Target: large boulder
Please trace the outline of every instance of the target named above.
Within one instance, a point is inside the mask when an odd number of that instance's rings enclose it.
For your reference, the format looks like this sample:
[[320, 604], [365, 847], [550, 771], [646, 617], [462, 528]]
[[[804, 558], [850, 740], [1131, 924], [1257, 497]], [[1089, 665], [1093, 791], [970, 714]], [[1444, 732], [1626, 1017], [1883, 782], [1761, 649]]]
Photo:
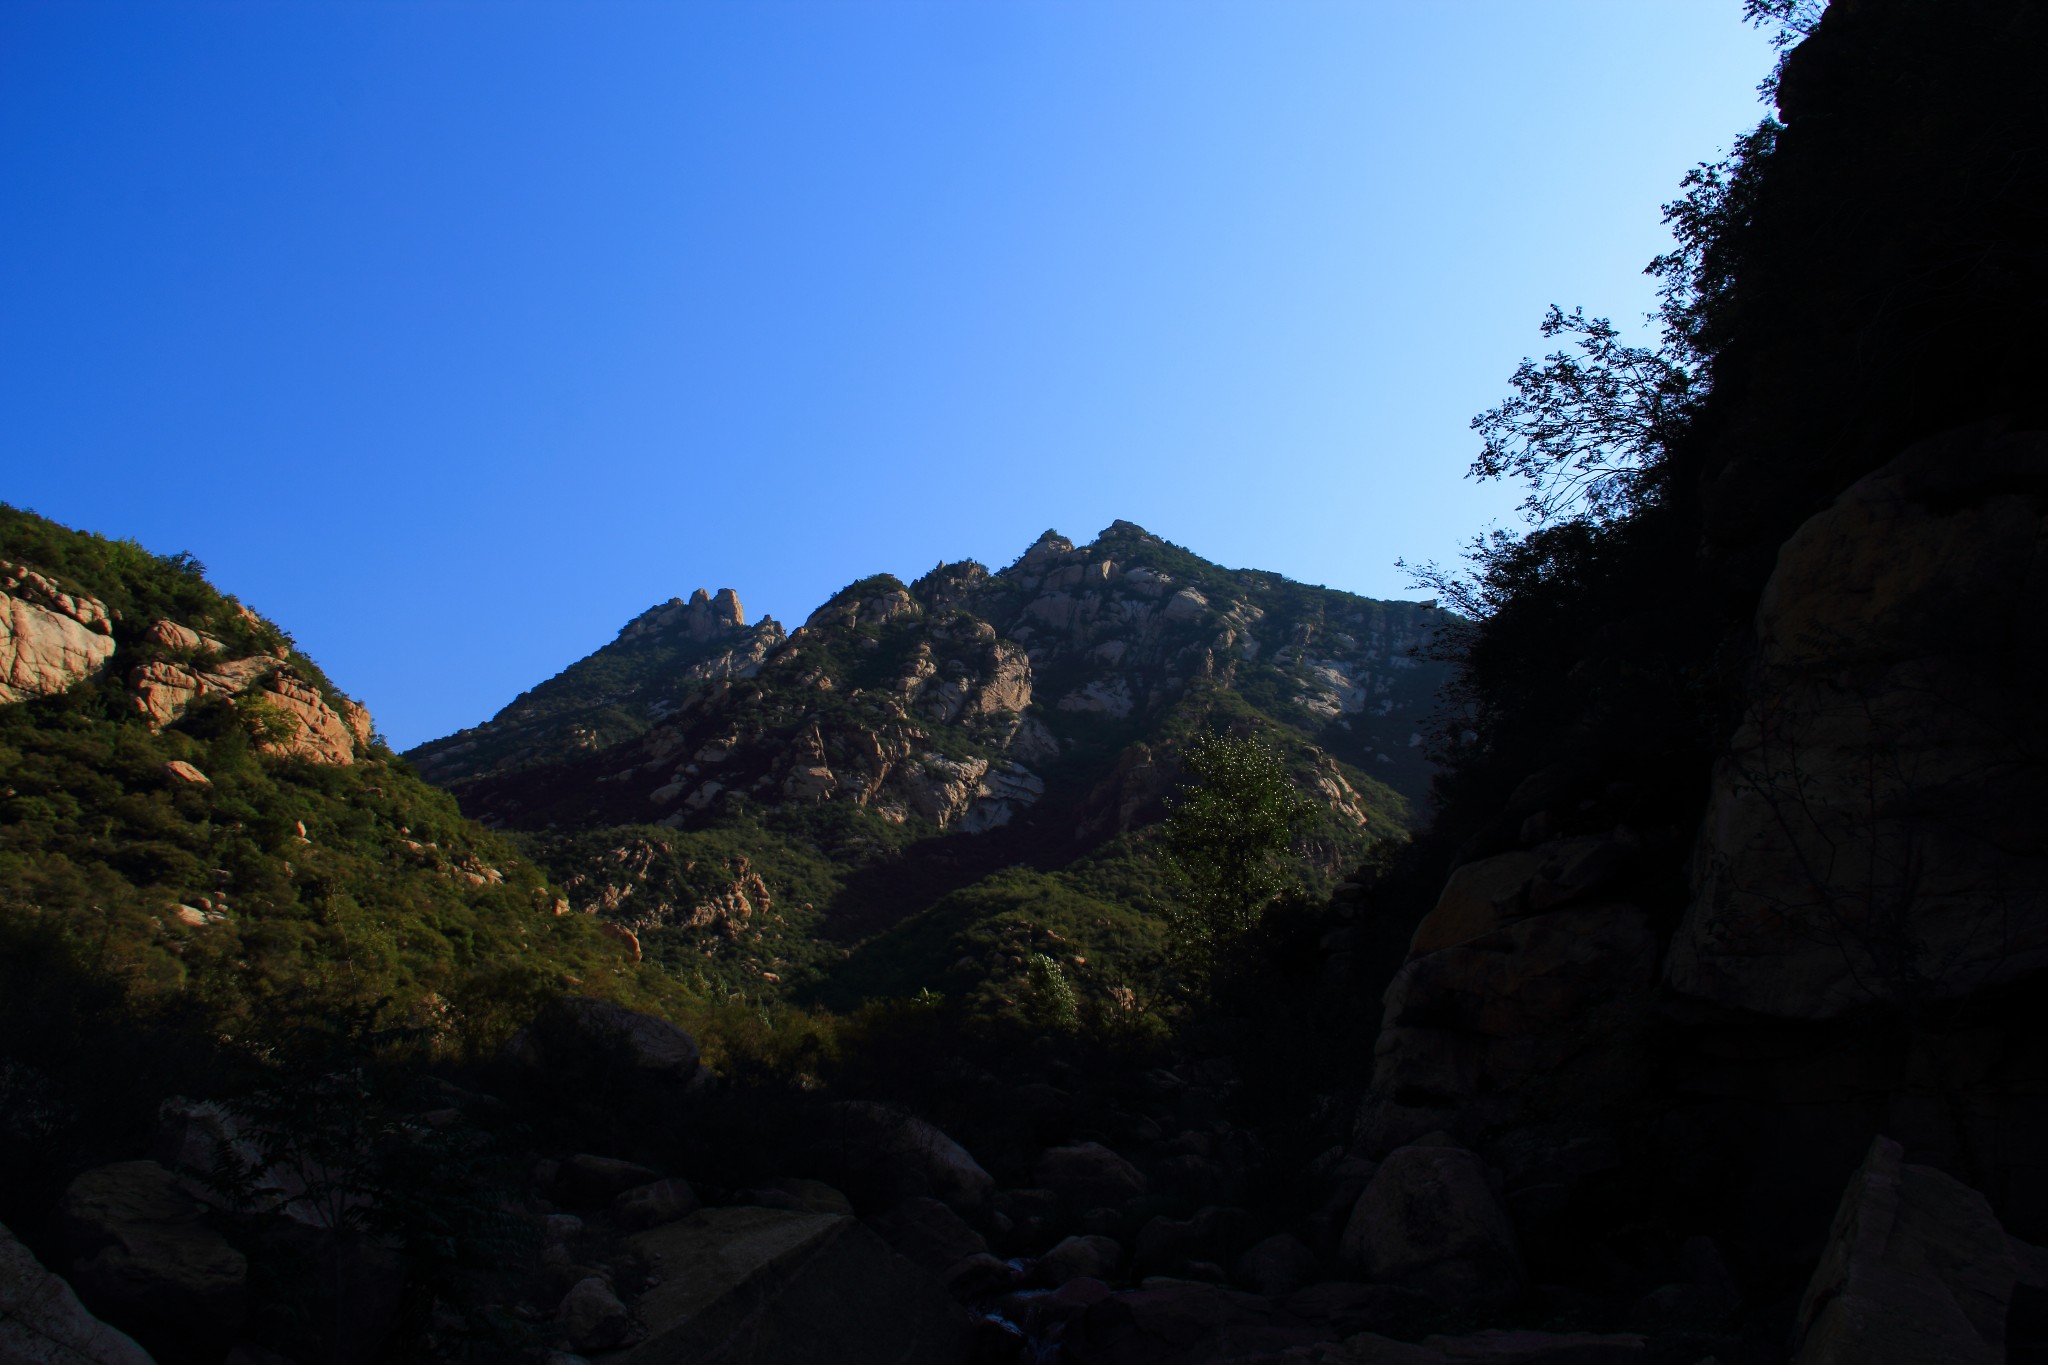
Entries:
[[1880, 1136], [1846, 1189], [1823, 1254], [1795, 1319], [1796, 1365], [1906, 1365], [1938, 1360], [1953, 1365], [1994, 1365], [2003, 1360], [2007, 1309], [2023, 1266], [1984, 1196], [1934, 1168], [1904, 1162], [1900, 1145]]
[[698, 1074], [700, 1051], [691, 1034], [665, 1020], [593, 997], [568, 997], [554, 1003], [534, 1024], [517, 1032], [505, 1045], [506, 1059], [525, 1068], [544, 1071], [572, 1069], [599, 1056], [621, 1060], [647, 1079], [678, 1083], [690, 1082]]
[[1125, 1259], [1122, 1247], [1112, 1238], [1097, 1234], [1068, 1236], [1033, 1263], [1031, 1279], [1040, 1285], [1057, 1286], [1082, 1277], [1108, 1282], [1119, 1278]]
[[633, 1251], [653, 1268], [659, 1280], [635, 1305], [647, 1337], [621, 1358], [625, 1365], [801, 1365], [830, 1359], [840, 1365], [955, 1365], [967, 1356], [974, 1322], [941, 1288], [853, 1218], [748, 1207], [707, 1209], [629, 1239]]
[[636, 1329], [633, 1318], [605, 1280], [596, 1276], [587, 1276], [573, 1285], [561, 1301], [557, 1316], [568, 1345], [578, 1352], [604, 1350], [616, 1347], [627, 1341]]
[[2048, 891], [2048, 861], [2038, 857], [2038, 813], [2048, 801], [2048, 772], [2039, 761], [2048, 727], [2038, 696], [2048, 651], [2038, 606], [2048, 594], [2048, 434], [1995, 435], [1976, 428], [1919, 444], [1848, 489], [1785, 542], [1756, 614], [1757, 657], [1747, 712], [1716, 772], [1694, 859], [1694, 896], [1669, 952], [1668, 979], [1677, 991], [1721, 1005], [1781, 1018], [1825, 1020], [1868, 1004], [1920, 1003], [1984, 989], [2048, 966], [2048, 917], [2032, 912]]
[[1423, 1290], [1454, 1310], [1495, 1311], [1518, 1298], [1525, 1288], [1525, 1274], [1513, 1229], [1491, 1187], [1485, 1166], [1475, 1154], [1457, 1147], [1419, 1144], [1400, 1148], [1386, 1156], [1361, 1196], [1343, 1236], [1342, 1253], [1347, 1263], [1368, 1279]]
[[0, 704], [61, 692], [98, 671], [115, 650], [107, 607], [93, 598], [65, 593], [53, 580], [23, 565], [0, 562]]
[[985, 1213], [994, 1194], [995, 1182], [966, 1149], [930, 1123], [885, 1105], [864, 1101], [845, 1101], [829, 1106], [824, 1124], [812, 1136], [808, 1150], [812, 1160], [862, 1207], [887, 1207], [915, 1197], [934, 1197], [968, 1219], [977, 1219]]
[[1241, 1286], [1269, 1297], [1285, 1297], [1316, 1280], [1319, 1267], [1315, 1254], [1296, 1237], [1282, 1232], [1258, 1242], [1237, 1259], [1232, 1269], [1233, 1279]]
[[152, 1365], [150, 1356], [127, 1335], [102, 1322], [87, 1311], [66, 1281], [48, 1270], [4, 1226], [0, 1224], [0, 1365]]
[[155, 1161], [132, 1161], [90, 1169], [73, 1179], [59, 1209], [72, 1262], [71, 1282], [91, 1311], [134, 1336], [160, 1360], [166, 1362], [218, 1359], [236, 1337], [247, 1306], [247, 1259], [204, 1221], [206, 1209], [180, 1186], [178, 1178]]
[[963, 1261], [988, 1251], [984, 1238], [943, 1202], [926, 1197], [909, 1199], [871, 1221], [870, 1225], [899, 1253], [933, 1275], [944, 1276]]
[[1146, 1179], [1129, 1161], [1100, 1143], [1086, 1142], [1045, 1150], [1034, 1165], [1034, 1178], [1039, 1186], [1051, 1190], [1076, 1209], [1120, 1205], [1145, 1193]]

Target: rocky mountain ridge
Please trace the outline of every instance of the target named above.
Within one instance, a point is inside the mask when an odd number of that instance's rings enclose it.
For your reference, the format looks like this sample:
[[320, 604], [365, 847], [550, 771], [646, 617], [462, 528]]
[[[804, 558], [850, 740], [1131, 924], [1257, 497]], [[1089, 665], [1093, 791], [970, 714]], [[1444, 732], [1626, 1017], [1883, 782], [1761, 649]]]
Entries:
[[[1178, 778], [1179, 748], [1202, 728], [1228, 727], [1272, 742], [1321, 814], [1300, 852], [1330, 882], [1379, 838], [1401, 837], [1419, 809], [1429, 775], [1422, 737], [1444, 669], [1421, 652], [1442, 616], [1424, 603], [1382, 602], [1209, 563], [1125, 521], [1083, 546], [1048, 531], [1005, 569], [945, 562], [910, 584], [884, 574], [850, 583], [786, 635], [770, 619], [749, 627], [732, 589], [653, 607], [627, 624], [612, 643], [523, 696], [488, 723], [410, 752], [422, 775], [448, 787], [476, 819], [541, 840], [578, 906], [639, 934], [691, 940], [693, 954], [739, 952], [762, 983], [786, 979], [792, 943], [750, 909], [773, 902], [785, 909], [787, 934], [850, 944], [1010, 865], [1067, 869], [1156, 821]], [[707, 884], [704, 870], [745, 865], [746, 875]], [[718, 831], [740, 842], [696, 848], [688, 839]]]

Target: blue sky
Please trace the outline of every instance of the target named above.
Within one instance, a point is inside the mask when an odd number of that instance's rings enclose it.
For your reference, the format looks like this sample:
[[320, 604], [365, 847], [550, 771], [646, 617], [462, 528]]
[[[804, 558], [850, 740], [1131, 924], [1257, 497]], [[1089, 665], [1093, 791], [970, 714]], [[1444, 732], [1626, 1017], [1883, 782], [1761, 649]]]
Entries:
[[480, 720], [662, 598], [723, 585], [790, 624], [851, 578], [968, 557], [1006, 564], [1048, 525], [1082, 541], [1121, 516], [1213, 559], [1376, 596], [1416, 596], [1393, 561], [1447, 559], [1488, 524], [1514, 524], [1515, 490], [1470, 484], [1471, 414], [1497, 401], [1551, 301], [1634, 319], [1653, 303], [1641, 266], [1666, 243], [1658, 215], [1684, 171], [1755, 122], [1771, 51], [1730, 0], [1267, 0], [606, 3], [216, 3], [11, 0], [0, 8], [0, 498], [78, 526], [201, 557], [218, 583], [284, 624], [402, 747]]

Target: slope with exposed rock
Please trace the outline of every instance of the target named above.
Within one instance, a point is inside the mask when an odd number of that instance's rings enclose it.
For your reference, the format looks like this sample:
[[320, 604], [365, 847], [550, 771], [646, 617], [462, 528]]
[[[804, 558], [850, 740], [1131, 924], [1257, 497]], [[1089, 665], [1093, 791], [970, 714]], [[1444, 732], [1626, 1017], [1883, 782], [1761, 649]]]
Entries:
[[[745, 628], [732, 593], [657, 608], [630, 623], [615, 641], [474, 729], [415, 749], [408, 757], [488, 825], [537, 832], [560, 855], [573, 831], [649, 825], [678, 832], [665, 845], [715, 831], [748, 831], [770, 892], [842, 943], [900, 921], [998, 869], [1020, 863], [1056, 874], [1156, 819], [1178, 779], [1178, 749], [1197, 730], [1219, 724], [1262, 735], [1279, 748], [1322, 814], [1301, 852], [1326, 876], [1352, 865], [1375, 839], [1404, 832], [1428, 781], [1421, 735], [1442, 671], [1418, 652], [1439, 618], [1427, 604], [1374, 601], [1253, 571], [1224, 570], [1123, 521], [1083, 547], [1049, 531], [1005, 570], [944, 563], [909, 585], [886, 574], [855, 581], [784, 638], [771, 622]], [[660, 887], [637, 882], [637, 906], [666, 906], [671, 929], [700, 918], [701, 895], [678, 874]], [[592, 898], [606, 915], [631, 883], [574, 861], [551, 864], [562, 877], [611, 889]], [[814, 895], [775, 885], [778, 878], [810, 879]]]

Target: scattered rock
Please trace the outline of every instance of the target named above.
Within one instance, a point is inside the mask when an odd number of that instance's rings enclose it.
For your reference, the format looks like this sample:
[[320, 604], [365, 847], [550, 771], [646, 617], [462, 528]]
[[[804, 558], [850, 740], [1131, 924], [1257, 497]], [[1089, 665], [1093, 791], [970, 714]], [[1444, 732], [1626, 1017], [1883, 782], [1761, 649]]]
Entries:
[[192, 764], [183, 760], [169, 760], [163, 766], [163, 771], [167, 777], [175, 781], [197, 785], [210, 785], [210, 780], [205, 773]]
[[602, 922], [599, 926], [600, 933], [624, 945], [634, 962], [641, 962], [643, 957], [641, 941], [636, 933], [624, 926], [611, 922]]

